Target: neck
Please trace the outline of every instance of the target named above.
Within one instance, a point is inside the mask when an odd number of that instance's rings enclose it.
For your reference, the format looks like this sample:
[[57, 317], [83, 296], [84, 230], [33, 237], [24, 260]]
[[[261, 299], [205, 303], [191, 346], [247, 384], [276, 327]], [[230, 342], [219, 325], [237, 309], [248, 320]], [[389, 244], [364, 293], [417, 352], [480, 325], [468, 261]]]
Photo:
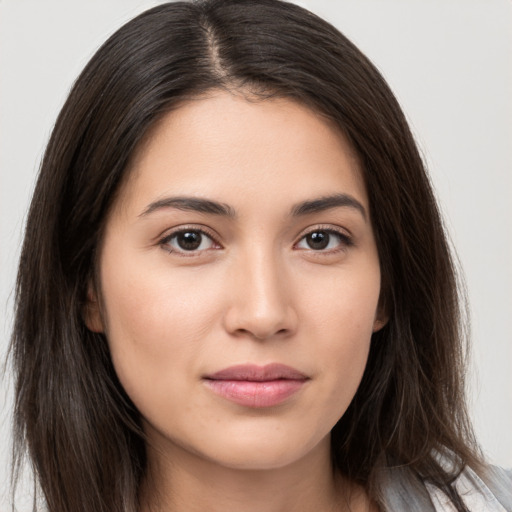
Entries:
[[304, 458], [282, 467], [266, 469], [241, 469], [227, 467], [175, 446], [169, 451], [156, 446], [148, 447], [148, 471], [141, 498], [143, 512], [238, 512], [283, 512], [291, 510], [299, 512], [341, 512], [347, 510], [371, 510], [366, 506], [361, 508], [361, 503], [367, 501], [362, 492], [334, 473], [330, 461], [330, 446], [328, 438]]

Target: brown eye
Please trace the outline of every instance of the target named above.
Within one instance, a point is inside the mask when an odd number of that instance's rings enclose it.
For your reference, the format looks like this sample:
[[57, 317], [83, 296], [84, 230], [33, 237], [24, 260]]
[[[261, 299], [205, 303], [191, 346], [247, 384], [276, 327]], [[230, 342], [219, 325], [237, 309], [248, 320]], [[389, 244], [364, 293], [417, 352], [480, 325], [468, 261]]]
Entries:
[[311, 249], [317, 250], [321, 250], [326, 248], [329, 244], [330, 238], [330, 234], [325, 231], [317, 231], [309, 234], [305, 237], [306, 242]]
[[201, 233], [197, 232], [190, 231], [186, 232], [180, 233], [176, 235], [176, 242], [179, 247], [184, 250], [195, 250], [199, 248], [202, 241], [202, 237]]
[[332, 229], [317, 229], [303, 236], [297, 245], [297, 249], [328, 252], [335, 251], [346, 248], [353, 245], [351, 238], [345, 234]]
[[200, 251], [211, 249], [216, 247], [214, 240], [206, 233], [200, 230], [191, 229], [187, 229], [172, 233], [161, 241], [161, 245], [171, 252], [178, 253], [187, 253], [202, 252]]

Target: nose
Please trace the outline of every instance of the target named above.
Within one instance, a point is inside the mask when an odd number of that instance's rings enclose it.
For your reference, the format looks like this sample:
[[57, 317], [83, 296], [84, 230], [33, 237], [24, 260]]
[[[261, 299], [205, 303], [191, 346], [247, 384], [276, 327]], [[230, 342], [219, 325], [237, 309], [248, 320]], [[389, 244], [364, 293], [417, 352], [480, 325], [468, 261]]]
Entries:
[[241, 257], [230, 273], [230, 283], [227, 287], [228, 299], [228, 305], [224, 319], [225, 329], [231, 334], [237, 336], [247, 336], [260, 340], [264, 340], [274, 337], [284, 338], [290, 336], [296, 331], [298, 318], [287, 273], [283, 263], [268, 252], [261, 251]]

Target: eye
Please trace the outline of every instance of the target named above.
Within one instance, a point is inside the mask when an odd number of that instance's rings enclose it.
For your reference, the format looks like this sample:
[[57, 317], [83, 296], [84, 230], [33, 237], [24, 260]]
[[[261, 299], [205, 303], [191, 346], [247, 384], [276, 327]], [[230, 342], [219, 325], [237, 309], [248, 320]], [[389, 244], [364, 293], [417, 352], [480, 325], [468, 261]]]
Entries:
[[189, 253], [193, 255], [199, 252], [216, 248], [220, 248], [219, 244], [214, 241], [213, 237], [204, 231], [199, 229], [181, 229], [170, 234], [160, 241], [160, 245], [165, 249], [172, 253], [180, 253], [184, 254]]
[[303, 249], [317, 251], [322, 251], [324, 252], [341, 250], [353, 244], [350, 236], [332, 229], [316, 229], [303, 236], [296, 247], [299, 249]]

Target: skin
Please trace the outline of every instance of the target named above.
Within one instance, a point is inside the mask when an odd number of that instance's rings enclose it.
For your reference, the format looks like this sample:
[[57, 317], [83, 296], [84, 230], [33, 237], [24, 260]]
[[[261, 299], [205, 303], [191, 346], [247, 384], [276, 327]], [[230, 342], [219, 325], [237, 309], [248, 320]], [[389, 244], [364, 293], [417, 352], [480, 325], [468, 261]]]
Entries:
[[[129, 173], [106, 224], [99, 265], [100, 293], [91, 288], [86, 321], [91, 330], [106, 333], [115, 369], [124, 388], [141, 413], [148, 439], [149, 469], [143, 492], [144, 510], [280, 512], [285, 511], [374, 510], [362, 490], [333, 473], [330, 460], [330, 430], [346, 410], [358, 387], [367, 361], [371, 335], [386, 322], [379, 311], [380, 275], [378, 255], [369, 215], [368, 200], [359, 163], [347, 141], [333, 125], [306, 107], [285, 99], [249, 101], [243, 95], [217, 91], [181, 106], [160, 120], [135, 154]], [[242, 406], [210, 391], [203, 376], [237, 364], [264, 364], [283, 363], [301, 371], [308, 379], [298, 392], [277, 406], [258, 408]], [[208, 199], [229, 206], [232, 216], [162, 206], [162, 200], [175, 196]], [[297, 204], [342, 193], [354, 203], [293, 216], [291, 212]], [[176, 230], [195, 232], [206, 231], [197, 250], [182, 250]], [[326, 248], [311, 247], [309, 232], [329, 237]]]

